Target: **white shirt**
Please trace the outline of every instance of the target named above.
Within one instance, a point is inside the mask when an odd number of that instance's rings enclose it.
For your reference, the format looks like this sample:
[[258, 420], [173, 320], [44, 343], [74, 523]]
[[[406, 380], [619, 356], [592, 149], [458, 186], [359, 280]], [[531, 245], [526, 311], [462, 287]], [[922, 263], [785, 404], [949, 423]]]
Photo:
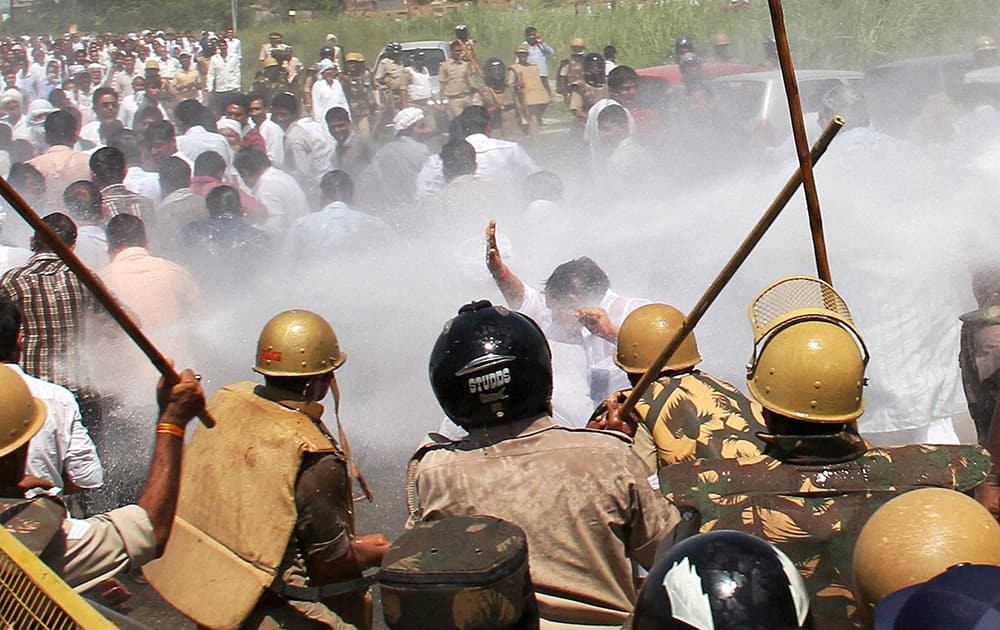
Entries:
[[83, 423], [78, 404], [70, 391], [58, 385], [25, 374], [18, 364], [7, 364], [22, 377], [33, 397], [40, 399], [46, 405], [46, 417], [43, 426], [30, 441], [25, 473], [51, 482], [54, 487], [48, 490], [34, 489], [25, 494], [29, 498], [42, 494], [54, 496], [62, 493], [65, 477], [81, 488], [89, 489], [101, 487], [104, 480], [104, 472], [93, 442]]
[[226, 38], [229, 53], [238, 57], [242, 57], [242, 43], [240, 39], [234, 36], [232, 37]]
[[92, 271], [100, 271], [111, 261], [108, 254], [106, 232], [103, 227], [94, 225], [82, 225], [78, 226], [78, 234], [74, 252]]
[[256, 227], [274, 235], [279, 235], [285, 233], [294, 220], [309, 210], [309, 203], [303, 191], [293, 177], [283, 171], [269, 166], [262, 174], [252, 190], [254, 197], [264, 204], [268, 211], [268, 218]]
[[[518, 143], [492, 138], [480, 133], [468, 135], [465, 139], [475, 149], [477, 162], [476, 179], [488, 183], [504, 187], [509, 185], [519, 189], [527, 176], [540, 170], [538, 166]], [[443, 188], [445, 184], [440, 155], [434, 154], [428, 157], [423, 168], [417, 177], [417, 191], [418, 197], [428, 196]]]
[[607, 106], [616, 105], [622, 106], [626, 113], [630, 135], [635, 135], [636, 131], [636, 127], [634, 119], [630, 111], [613, 98], [605, 98], [596, 102], [590, 109], [584, 131], [584, 138], [588, 145], [592, 160], [596, 160], [599, 153], [600, 145], [600, 140], [598, 124], [598, 116]]
[[32, 254], [29, 249], [14, 246], [0, 245], [0, 274], [12, 268], [26, 265]]
[[391, 230], [385, 222], [375, 216], [351, 209], [347, 204], [337, 201], [329, 204], [319, 211], [308, 214], [296, 219], [289, 231], [286, 243], [286, 251], [296, 259], [319, 259], [337, 253], [375, 246], [384, 242], [392, 236]]
[[177, 149], [192, 163], [204, 152], [213, 151], [219, 154], [225, 161], [228, 167], [232, 162], [232, 153], [228, 141], [221, 134], [208, 131], [201, 125], [197, 125], [188, 129], [184, 134], [176, 136]]
[[[591, 333], [586, 327], [580, 326], [581, 344], [586, 354], [590, 375], [590, 395], [595, 404], [601, 400], [609, 393], [630, 387], [626, 373], [615, 365], [613, 359], [616, 352], [616, 345]], [[532, 318], [547, 335], [552, 324], [552, 315], [541, 292], [525, 285], [523, 301], [516, 310]], [[614, 325], [620, 327], [625, 318], [634, 310], [651, 302], [641, 298], [628, 298], [607, 290], [599, 305], [603, 309], [607, 312], [609, 319]]]
[[407, 89], [409, 100], [422, 100], [431, 99], [432, 93], [429, 71], [425, 68], [422, 73], [410, 66], [408, 66], [404, 69], [409, 73], [410, 79]]
[[159, 64], [159, 72], [161, 77], [169, 79], [174, 77], [175, 73], [180, 69], [180, 63], [178, 59], [169, 55], [166, 59], [162, 58], [156, 58], [156, 60]]
[[228, 56], [224, 58], [217, 52], [210, 60], [205, 85], [206, 91], [221, 92], [237, 91], [241, 89], [241, 58], [230, 51]]
[[285, 134], [287, 151], [291, 154], [286, 157], [294, 162], [294, 170], [299, 174], [302, 181], [307, 182], [307, 186], [318, 186], [321, 177], [331, 169], [335, 146], [335, 142], [329, 133], [325, 123], [320, 123], [309, 117], [305, 117], [298, 120], [289, 126]]
[[[122, 101], [118, 117], [125, 128], [133, 129], [134, 118], [140, 109], [152, 105], [145, 97], [145, 93], [141, 91], [125, 97]], [[164, 120], [169, 120], [168, 113], [162, 102], [158, 102], [156, 106], [160, 111]]]
[[266, 118], [257, 128], [265, 143], [267, 155], [271, 161], [272, 166], [279, 169], [283, 167], [284, 161], [284, 143], [285, 133], [278, 124], [274, 122], [269, 118]]
[[151, 199], [157, 203], [162, 197], [159, 181], [159, 173], [146, 171], [138, 166], [130, 166], [127, 170], [123, 183], [127, 189]]
[[83, 140], [99, 145], [101, 143], [99, 133], [101, 121], [95, 119], [83, 125], [80, 130], [78, 139]]
[[340, 80], [335, 79], [329, 84], [325, 79], [319, 78], [312, 86], [312, 97], [313, 117], [317, 122], [325, 123], [325, 117], [326, 113], [330, 108], [337, 107], [342, 107], [350, 114], [350, 108]]

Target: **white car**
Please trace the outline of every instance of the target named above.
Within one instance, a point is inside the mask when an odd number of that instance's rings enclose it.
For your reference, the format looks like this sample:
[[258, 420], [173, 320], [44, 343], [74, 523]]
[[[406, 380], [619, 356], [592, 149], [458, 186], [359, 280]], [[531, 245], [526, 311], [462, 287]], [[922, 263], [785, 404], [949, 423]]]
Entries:
[[[756, 142], [769, 146], [778, 146], [791, 136], [791, 124], [784, 84], [779, 71], [768, 71], [723, 76], [712, 80], [712, 87], [719, 106], [731, 116]], [[803, 114], [807, 124], [815, 120], [822, 107], [822, 99], [831, 90], [840, 85], [860, 88], [864, 75], [859, 72], [834, 70], [797, 70], [796, 74]]]

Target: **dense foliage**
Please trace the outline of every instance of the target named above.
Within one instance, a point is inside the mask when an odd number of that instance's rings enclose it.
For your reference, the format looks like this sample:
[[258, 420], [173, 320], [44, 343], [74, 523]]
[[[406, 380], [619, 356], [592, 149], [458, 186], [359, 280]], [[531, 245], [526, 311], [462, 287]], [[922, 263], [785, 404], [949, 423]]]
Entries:
[[[567, 52], [567, 42], [574, 36], [584, 37], [592, 50], [614, 43], [623, 62], [641, 66], [663, 62], [678, 35], [691, 34], [705, 55], [709, 52], [711, 36], [721, 30], [731, 35], [733, 53], [744, 62], [760, 62], [763, 58], [762, 42], [771, 32], [766, 0], [752, 0], [752, 5], [730, 11], [727, 0], [702, 0], [700, 5], [687, 0], [670, 0], [564, 4], [546, 0], [522, 0], [521, 8], [460, 7], [441, 18], [357, 17], [334, 12], [341, 0], [278, 0], [273, 7], [317, 10], [317, 19], [303, 23], [266, 22], [239, 31], [247, 50], [246, 70], [255, 70], [254, 52], [269, 30], [281, 30], [303, 60], [312, 61], [327, 32], [337, 33], [345, 49], [360, 51], [372, 60], [386, 42], [419, 39], [449, 39], [455, 23], [466, 23], [479, 43], [480, 58], [495, 55], [508, 60], [526, 25], [536, 25], [561, 55]], [[908, 56], [970, 51], [975, 36], [986, 33], [1000, 39], [1000, 5], [994, 0], [784, 0], [784, 9], [794, 55], [798, 66], [860, 69]], [[146, 2], [139, 0], [65, 0], [17, 17], [14, 28], [19, 32], [61, 32], [68, 23], [77, 23], [81, 31], [133, 31], [144, 27], [177, 30], [221, 29], [230, 22], [230, 0], [177, 0]]]
[[[526, 2], [524, 10], [470, 7], [452, 12], [442, 18], [368, 18], [344, 16], [302, 24], [259, 24], [240, 33], [245, 42], [263, 42], [268, 31], [276, 28], [283, 31], [287, 40], [295, 44], [303, 61], [313, 59], [326, 33], [336, 33], [346, 50], [361, 50], [370, 61], [389, 40], [450, 39], [454, 24], [467, 23], [478, 44], [480, 60], [494, 55], [509, 61], [526, 25], [535, 25], [562, 56], [568, 52], [568, 40], [579, 35], [587, 40], [589, 48], [598, 50], [608, 43], [617, 46], [620, 60], [639, 67], [663, 62], [672, 49], [674, 40], [683, 33], [694, 37], [699, 51], [708, 56], [712, 34], [723, 30], [730, 35], [734, 55], [746, 62], [761, 62], [764, 57], [762, 42], [771, 32], [769, 11], [765, 0], [754, 0], [751, 6], [730, 11], [723, 0], [704, 0], [697, 7], [687, 0], [661, 0], [657, 3], [617, 3], [614, 9], [599, 3], [557, 6]], [[976, 35], [988, 34], [1000, 39], [1000, 4], [995, 0], [965, 0], [956, 3], [939, 0], [784, 0], [785, 17], [795, 60], [799, 67], [862, 69], [885, 62], [917, 55], [971, 51]]]

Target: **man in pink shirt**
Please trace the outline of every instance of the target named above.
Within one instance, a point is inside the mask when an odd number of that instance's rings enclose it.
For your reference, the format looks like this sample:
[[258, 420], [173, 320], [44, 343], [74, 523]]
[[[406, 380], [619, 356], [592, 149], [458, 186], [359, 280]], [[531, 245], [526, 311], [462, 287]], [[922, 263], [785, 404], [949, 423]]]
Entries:
[[148, 242], [143, 221], [137, 217], [125, 214], [113, 216], [106, 226], [110, 262], [99, 274], [106, 285], [136, 317], [139, 325], [168, 355], [180, 359], [190, 355], [185, 323], [200, 304], [200, 291], [194, 279], [183, 267], [169, 260], [150, 255], [147, 249]]
[[[26, 162], [34, 167], [46, 178], [46, 190], [44, 200], [46, 212], [62, 211], [62, 193], [68, 185], [79, 180], [90, 180], [89, 155], [72, 150], [77, 140], [78, 126], [75, 118], [67, 112], [58, 110], [47, 115], [44, 124], [45, 141], [49, 146], [48, 151]], [[39, 209], [40, 214], [44, 213]]]

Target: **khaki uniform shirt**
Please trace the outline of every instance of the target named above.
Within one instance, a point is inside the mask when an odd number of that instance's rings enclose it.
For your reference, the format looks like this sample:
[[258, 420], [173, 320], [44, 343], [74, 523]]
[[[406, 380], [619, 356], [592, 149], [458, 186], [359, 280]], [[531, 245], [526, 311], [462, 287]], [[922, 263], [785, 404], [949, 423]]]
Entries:
[[557, 81], [561, 89], [560, 93], [568, 98], [573, 89], [584, 82], [583, 62], [582, 64], [583, 55], [573, 55], [561, 63], [558, 72], [558, 77]]
[[607, 85], [595, 86], [583, 82], [575, 85], [568, 95], [567, 107], [571, 110], [579, 110], [585, 113], [589, 112], [591, 106], [598, 101], [608, 97]]
[[378, 84], [384, 85], [393, 91], [397, 91], [405, 88], [408, 82], [407, 74], [401, 65], [389, 58], [384, 58], [379, 61], [374, 73], [374, 81]]
[[468, 96], [474, 89], [472, 78], [472, 68], [470, 63], [466, 61], [456, 61], [452, 59], [447, 59], [440, 64], [438, 73], [441, 95], [449, 98], [453, 97]]
[[490, 114], [490, 123], [493, 137], [498, 137], [506, 140], [519, 141], [527, 138], [529, 129], [529, 118], [515, 95], [514, 89], [508, 85], [503, 91], [495, 91], [487, 86], [479, 87], [478, 92], [483, 105]]
[[202, 80], [201, 75], [198, 71], [196, 66], [192, 64], [187, 72], [179, 68], [171, 80], [173, 84], [175, 93], [178, 101], [189, 99], [196, 99], [202, 86]]
[[528, 540], [530, 572], [543, 622], [540, 628], [590, 627], [619, 628], [631, 611], [636, 595], [631, 559], [650, 567], [658, 543], [669, 535], [680, 519], [679, 512], [650, 486], [647, 470], [631, 451], [627, 442], [612, 434], [557, 426], [546, 416], [483, 429], [472, 429], [465, 439], [424, 453], [416, 472], [416, 486], [424, 519], [431, 520], [448, 516], [493, 515], [523, 527]]
[[83, 592], [127, 569], [135, 569], [152, 560], [156, 554], [156, 543], [152, 524], [145, 510], [137, 505], [129, 505], [83, 520], [65, 519], [62, 505], [53, 499], [45, 497], [29, 501], [21, 499], [0, 499], [3, 513], [3, 526], [78, 592]]

